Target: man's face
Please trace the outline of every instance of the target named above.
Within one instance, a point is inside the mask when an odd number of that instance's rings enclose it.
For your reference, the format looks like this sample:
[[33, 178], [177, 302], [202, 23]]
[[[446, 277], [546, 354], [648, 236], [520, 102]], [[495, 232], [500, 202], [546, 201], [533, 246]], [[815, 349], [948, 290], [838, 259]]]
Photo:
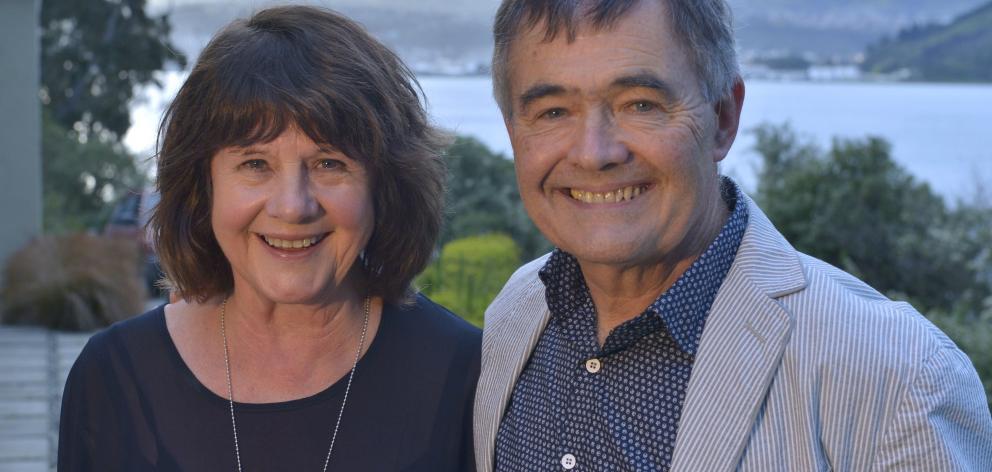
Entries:
[[730, 145], [717, 117], [715, 105], [706, 101], [683, 45], [673, 36], [662, 1], [642, 1], [612, 28], [598, 31], [580, 25], [576, 41], [568, 43], [563, 33], [551, 42], [545, 42], [543, 25], [521, 34], [511, 47], [508, 78], [513, 111], [506, 121], [513, 148], [519, 188], [527, 211], [544, 235], [555, 245], [577, 257], [580, 263], [627, 267], [658, 264], [698, 247], [720, 207], [716, 163], [724, 157]]

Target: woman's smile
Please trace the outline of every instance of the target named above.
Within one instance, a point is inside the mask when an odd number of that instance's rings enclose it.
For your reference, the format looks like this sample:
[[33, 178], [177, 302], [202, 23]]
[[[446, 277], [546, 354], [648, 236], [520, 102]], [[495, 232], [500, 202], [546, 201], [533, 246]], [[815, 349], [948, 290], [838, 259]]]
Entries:
[[318, 235], [303, 237], [279, 237], [263, 234], [258, 234], [269, 246], [276, 249], [289, 250], [294, 250], [307, 249], [320, 243], [329, 233], [323, 233]]

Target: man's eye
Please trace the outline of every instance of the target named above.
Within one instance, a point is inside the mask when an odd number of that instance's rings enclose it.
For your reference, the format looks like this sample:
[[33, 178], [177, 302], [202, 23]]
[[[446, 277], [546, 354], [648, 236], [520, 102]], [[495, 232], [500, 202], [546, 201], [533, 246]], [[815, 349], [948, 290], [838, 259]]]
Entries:
[[542, 112], [539, 118], [545, 119], [549, 119], [554, 120], [562, 118], [567, 115], [565, 109], [561, 108], [553, 108]]
[[647, 113], [655, 111], [659, 108], [655, 103], [647, 101], [635, 101], [628, 106], [633, 111], [637, 113]]

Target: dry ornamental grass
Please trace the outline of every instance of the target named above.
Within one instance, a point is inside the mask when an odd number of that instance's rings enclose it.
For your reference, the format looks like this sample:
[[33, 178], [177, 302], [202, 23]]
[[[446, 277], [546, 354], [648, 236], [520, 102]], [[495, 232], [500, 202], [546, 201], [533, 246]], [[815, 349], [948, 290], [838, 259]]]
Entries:
[[53, 329], [79, 331], [94, 330], [139, 313], [143, 308], [146, 292], [140, 273], [141, 257], [138, 244], [132, 240], [82, 234], [59, 236], [43, 236], [34, 239], [10, 257], [6, 264], [0, 296], [4, 301], [0, 321], [5, 324], [20, 324], [41, 325]]

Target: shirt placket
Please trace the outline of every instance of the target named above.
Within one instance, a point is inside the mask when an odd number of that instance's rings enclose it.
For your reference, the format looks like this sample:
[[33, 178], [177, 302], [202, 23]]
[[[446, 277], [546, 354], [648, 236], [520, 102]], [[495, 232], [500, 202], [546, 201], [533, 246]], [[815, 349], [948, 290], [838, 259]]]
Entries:
[[604, 465], [608, 463], [607, 458], [594, 455], [607, 445], [601, 443], [608, 439], [604, 426], [601, 409], [606, 398], [604, 363], [605, 359], [596, 339], [595, 318], [594, 310], [588, 305], [580, 305], [562, 326], [562, 333], [565, 343], [572, 352], [567, 368], [573, 389], [566, 401], [557, 436], [558, 442], [555, 449], [561, 470], [570, 472], [603, 470]]

